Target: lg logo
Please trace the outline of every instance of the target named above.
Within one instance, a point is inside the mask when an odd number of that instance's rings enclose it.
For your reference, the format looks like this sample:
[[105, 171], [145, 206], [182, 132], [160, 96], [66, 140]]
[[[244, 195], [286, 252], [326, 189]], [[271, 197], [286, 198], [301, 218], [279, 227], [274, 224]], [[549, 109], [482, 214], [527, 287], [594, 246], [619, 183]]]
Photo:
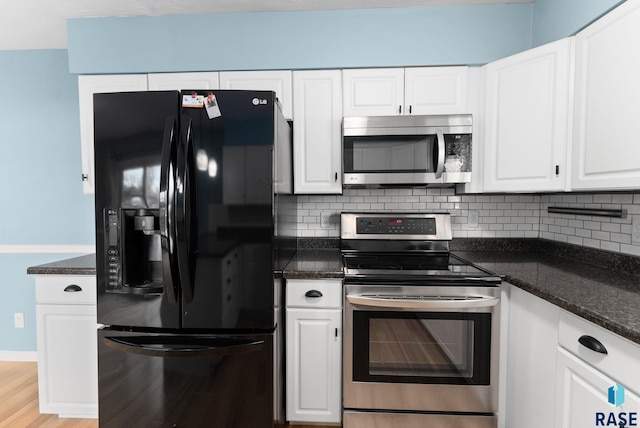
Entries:
[[266, 99], [253, 98], [252, 103], [257, 106], [258, 105], [267, 105], [267, 103], [268, 103]]

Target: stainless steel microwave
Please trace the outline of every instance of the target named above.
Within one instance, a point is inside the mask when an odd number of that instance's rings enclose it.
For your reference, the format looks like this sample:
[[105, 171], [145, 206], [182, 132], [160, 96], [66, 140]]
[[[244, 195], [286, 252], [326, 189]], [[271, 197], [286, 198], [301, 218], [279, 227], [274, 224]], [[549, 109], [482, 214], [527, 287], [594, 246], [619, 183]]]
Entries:
[[406, 185], [449, 184], [470, 182], [472, 167], [472, 115], [429, 115], [344, 117], [342, 129], [343, 181], [343, 186], [380, 185]]

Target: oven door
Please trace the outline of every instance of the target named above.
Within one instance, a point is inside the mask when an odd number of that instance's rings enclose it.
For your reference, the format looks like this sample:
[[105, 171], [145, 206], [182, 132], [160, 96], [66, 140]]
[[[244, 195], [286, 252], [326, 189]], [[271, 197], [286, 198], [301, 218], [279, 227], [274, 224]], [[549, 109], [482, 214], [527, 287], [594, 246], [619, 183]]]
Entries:
[[346, 285], [344, 347], [344, 408], [355, 410], [440, 412], [496, 414], [497, 408], [499, 301], [500, 287], [455, 287]]

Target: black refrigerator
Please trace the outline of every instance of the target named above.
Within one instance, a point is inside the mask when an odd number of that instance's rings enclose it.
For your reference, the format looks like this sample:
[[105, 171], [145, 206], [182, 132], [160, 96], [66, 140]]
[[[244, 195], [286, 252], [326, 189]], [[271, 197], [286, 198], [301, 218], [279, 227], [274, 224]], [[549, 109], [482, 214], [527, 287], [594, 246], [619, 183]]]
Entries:
[[99, 423], [101, 427], [271, 427], [279, 419], [282, 406], [279, 401], [282, 342], [279, 337], [281, 281], [275, 274], [294, 252], [296, 211], [292, 191], [291, 152], [291, 124], [284, 119], [273, 91], [186, 90], [94, 94], [94, 133], [97, 300], [99, 386]]

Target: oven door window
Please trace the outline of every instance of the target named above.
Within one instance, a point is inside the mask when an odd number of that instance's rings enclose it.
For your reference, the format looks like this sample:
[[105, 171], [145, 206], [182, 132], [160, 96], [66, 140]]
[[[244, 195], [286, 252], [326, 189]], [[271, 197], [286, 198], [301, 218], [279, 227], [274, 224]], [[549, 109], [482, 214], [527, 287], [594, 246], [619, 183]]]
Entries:
[[415, 313], [372, 311], [354, 311], [353, 349], [353, 381], [374, 382], [473, 385], [490, 385], [491, 313]]
[[396, 172], [431, 173], [436, 171], [436, 152], [437, 148], [435, 135], [402, 135], [400, 136], [388, 136], [344, 137], [344, 145], [343, 156], [345, 173], [373, 173]]

